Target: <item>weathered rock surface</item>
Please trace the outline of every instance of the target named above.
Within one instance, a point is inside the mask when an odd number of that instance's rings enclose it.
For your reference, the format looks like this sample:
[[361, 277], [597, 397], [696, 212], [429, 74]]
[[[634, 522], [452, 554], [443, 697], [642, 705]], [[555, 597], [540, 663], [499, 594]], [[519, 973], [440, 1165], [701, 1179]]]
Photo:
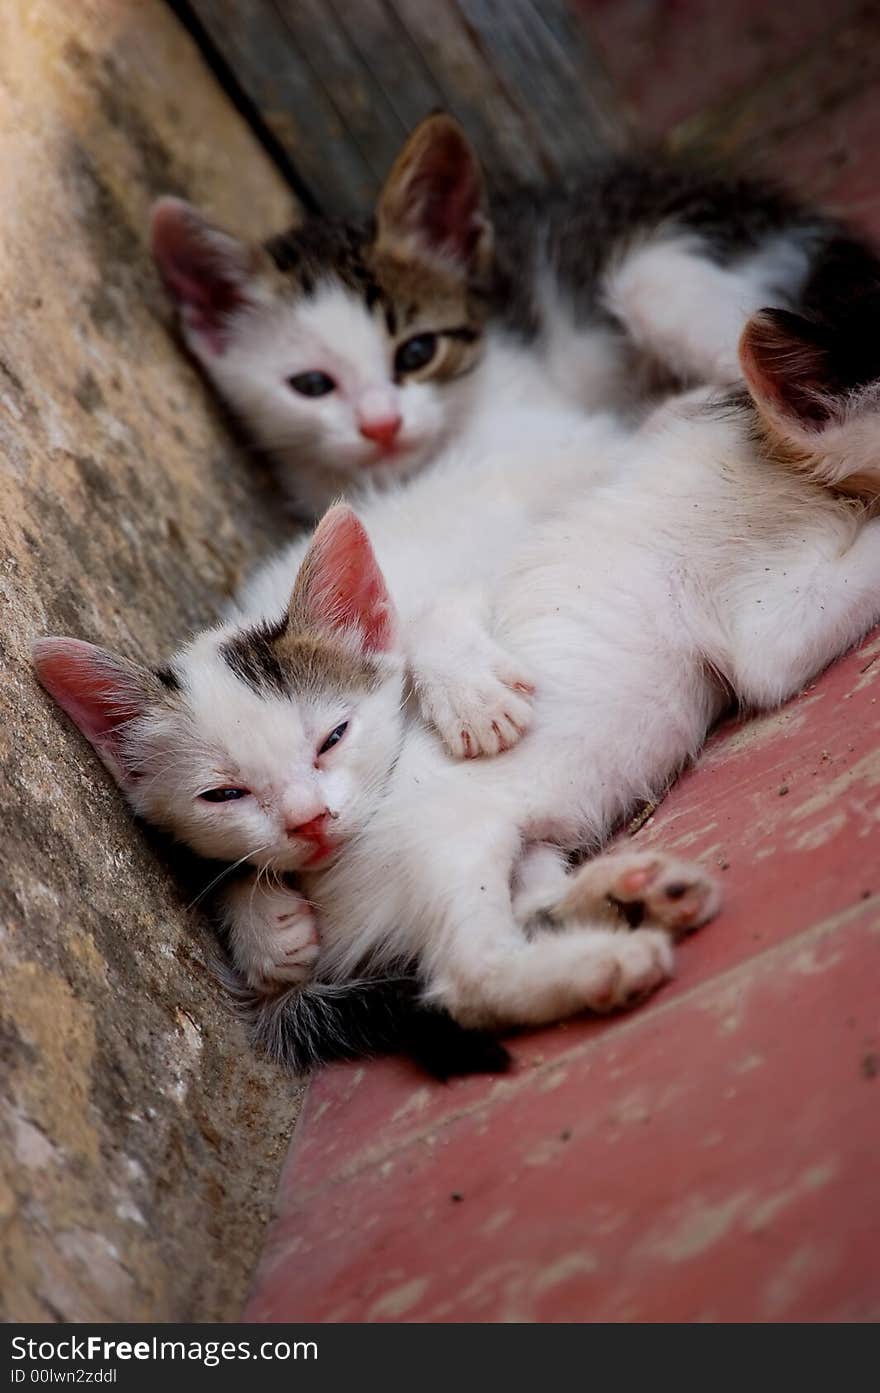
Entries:
[[161, 0], [6, 0], [0, 12], [0, 492], [0, 660], [0, 826], [3, 842], [0, 894], [0, 1039], [4, 1092], [0, 1210], [5, 1319], [221, 1319], [238, 1313], [299, 1094], [297, 1085], [253, 1059], [202, 963], [207, 936], [87, 747], [34, 683], [28, 658], [31, 638], [48, 632], [70, 632], [157, 660], [170, 644], [207, 619], [244, 566], [277, 537], [277, 506], [264, 478], [230, 441], [199, 379], [176, 348], [142, 239], [148, 204], [160, 191], [180, 191], [246, 232], [269, 231], [290, 215], [290, 197]]

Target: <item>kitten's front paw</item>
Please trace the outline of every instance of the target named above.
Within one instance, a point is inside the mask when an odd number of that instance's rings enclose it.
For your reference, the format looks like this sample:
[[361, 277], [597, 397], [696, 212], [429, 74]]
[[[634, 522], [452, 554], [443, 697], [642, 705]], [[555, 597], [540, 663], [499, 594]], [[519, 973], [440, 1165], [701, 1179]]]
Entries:
[[319, 956], [320, 948], [315, 917], [310, 907], [303, 902], [305, 908], [275, 915], [275, 928], [258, 964], [262, 985], [270, 987], [277, 984], [292, 985], [304, 983], [309, 979]]
[[284, 886], [265, 886], [248, 879], [231, 888], [225, 898], [225, 917], [230, 929], [230, 945], [235, 963], [252, 987], [258, 990], [271, 990], [281, 986], [302, 985], [311, 975], [320, 952], [316, 917], [310, 903], [298, 892]]
[[552, 912], [553, 917], [562, 920], [583, 918], [596, 910], [600, 898], [621, 907], [632, 924], [646, 923], [664, 928], [675, 937], [681, 937], [705, 923], [718, 912], [721, 902], [720, 889], [711, 876], [699, 865], [656, 852], [608, 853], [587, 863], [570, 876], [566, 894]]
[[531, 674], [497, 645], [487, 643], [480, 651], [469, 655], [470, 661], [456, 674], [416, 675], [416, 686], [423, 715], [437, 730], [451, 754], [458, 759], [497, 755], [519, 742], [531, 725], [534, 684]]

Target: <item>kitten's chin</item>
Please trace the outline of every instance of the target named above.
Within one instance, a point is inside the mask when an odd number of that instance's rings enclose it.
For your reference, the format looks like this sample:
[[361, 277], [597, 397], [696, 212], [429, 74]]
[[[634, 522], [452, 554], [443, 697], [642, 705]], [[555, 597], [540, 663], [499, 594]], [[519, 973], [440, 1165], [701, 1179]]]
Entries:
[[430, 442], [421, 439], [416, 441], [395, 444], [392, 448], [376, 452], [365, 458], [362, 463], [362, 474], [375, 478], [407, 477], [425, 464], [434, 452]]
[[333, 844], [322, 843], [317, 845], [307, 858], [303, 865], [303, 870], [310, 870], [325, 869], [334, 863], [342, 849], [342, 845], [338, 843]]
[[396, 437], [389, 445], [380, 445], [361, 440], [356, 443], [350, 454], [336, 449], [332, 455], [329, 467], [338, 469], [341, 463], [346, 472], [367, 473], [383, 469], [406, 471], [426, 460], [434, 451], [439, 442], [436, 437], [421, 432]]
[[322, 840], [307, 848], [293, 848], [287, 847], [279, 848], [267, 861], [275, 870], [285, 874], [304, 871], [323, 870], [334, 864], [344, 847], [344, 842], [338, 841]]

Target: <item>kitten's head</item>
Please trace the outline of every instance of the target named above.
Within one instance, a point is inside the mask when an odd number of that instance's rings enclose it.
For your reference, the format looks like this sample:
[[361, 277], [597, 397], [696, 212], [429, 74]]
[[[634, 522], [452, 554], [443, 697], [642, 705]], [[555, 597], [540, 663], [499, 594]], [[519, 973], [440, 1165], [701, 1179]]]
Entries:
[[783, 309], [766, 309], [750, 318], [740, 341], [740, 357], [746, 383], [773, 451], [824, 483], [851, 493], [875, 498], [880, 492], [880, 288], [849, 305], [835, 323], [813, 321]]
[[89, 739], [139, 815], [168, 831], [203, 856], [289, 871], [328, 866], [369, 820], [394, 762], [401, 740], [403, 665], [396, 652], [395, 613], [365, 531], [352, 510], [337, 505], [322, 519], [298, 574], [287, 611], [276, 624], [209, 630], [180, 652], [168, 668], [155, 672], [89, 644], [67, 638], [46, 638], [34, 644], [34, 660], [41, 682]]
[[479, 355], [493, 245], [484, 182], [477, 157], [453, 118], [438, 113], [422, 122], [407, 141], [386, 182], [373, 219], [361, 224], [312, 218], [263, 246], [249, 246], [210, 224], [196, 209], [178, 199], [162, 198], [152, 212], [152, 250], [163, 279], [176, 302], [185, 339], [221, 393], [261, 443], [294, 468], [326, 474], [329, 494], [355, 479], [406, 474], [425, 461], [455, 427], [464, 408], [464, 377]]

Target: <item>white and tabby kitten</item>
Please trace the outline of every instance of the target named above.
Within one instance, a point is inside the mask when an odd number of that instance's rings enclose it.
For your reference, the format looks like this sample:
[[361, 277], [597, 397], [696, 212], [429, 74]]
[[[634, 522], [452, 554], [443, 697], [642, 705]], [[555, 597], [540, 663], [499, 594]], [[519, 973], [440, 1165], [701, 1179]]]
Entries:
[[373, 218], [350, 222], [312, 217], [263, 246], [246, 246], [177, 199], [161, 199], [153, 212], [152, 247], [160, 272], [176, 303], [185, 340], [210, 379], [256, 440], [278, 459], [282, 483], [300, 508], [315, 515], [337, 496], [365, 483], [384, 485], [414, 473], [473, 423], [494, 422], [505, 402], [556, 396], [588, 409], [629, 408], [645, 399], [650, 382], [730, 383], [738, 379], [737, 340], [749, 314], [768, 304], [821, 311], [831, 291], [839, 298], [844, 280], [856, 287], [877, 268], [874, 256], [828, 219], [801, 210], [773, 191], [744, 180], [726, 180], [656, 161], [625, 159], [587, 171], [577, 192], [528, 191], [490, 206], [478, 160], [457, 122], [439, 113], [417, 126], [392, 169]]
[[[296, 1063], [340, 1050], [349, 980], [415, 966], [426, 999], [466, 1025], [494, 1028], [551, 1021], [579, 1011], [623, 1006], [657, 987], [672, 971], [671, 937], [712, 915], [718, 894], [703, 872], [653, 853], [602, 856], [570, 872], [563, 849], [600, 846], [634, 801], [656, 793], [696, 751], [731, 693], [755, 710], [784, 700], [861, 636], [880, 614], [880, 521], [850, 493], [876, 494], [880, 483], [880, 363], [876, 335], [878, 295], [840, 333], [777, 310], [753, 318], [742, 340], [742, 364], [751, 393], [717, 400], [704, 391], [661, 409], [634, 438], [608, 442], [610, 481], [574, 490], [533, 532], [507, 573], [484, 587], [482, 639], [475, 608], [467, 611], [465, 661], [456, 663], [456, 633], [448, 627], [443, 699], [468, 727], [473, 671], [491, 676], [498, 698], [534, 680], [534, 725], [516, 744], [524, 720], [511, 719], [499, 758], [451, 761], [435, 734], [400, 710], [403, 664], [419, 667], [420, 634], [438, 640], [430, 615], [400, 624], [394, 605], [412, 617], [426, 558], [447, 546], [433, 515], [403, 517], [409, 570], [381, 530], [382, 504], [364, 512], [390, 578], [390, 592], [362, 523], [349, 508], [334, 508], [318, 529], [286, 598], [292, 552], [257, 585], [263, 616], [210, 630], [176, 656], [164, 678], [72, 639], [42, 640], [35, 653], [40, 678], [93, 743], [137, 809], [209, 853], [301, 870], [303, 891], [319, 909], [320, 949], [313, 943], [314, 985], [257, 1002], [255, 1020], [261, 1037]], [[266, 918], [257, 881], [238, 927], [284, 938], [283, 914], [303, 912], [298, 893], [279, 883]], [[640, 908], [644, 926], [628, 934], [609, 917], [609, 900]], [[404, 496], [386, 501], [392, 517]]]
[[[485, 641], [485, 598], [492, 580], [506, 571], [541, 519], [595, 477], [613, 455], [623, 430], [611, 417], [523, 405], [498, 424], [494, 449], [451, 446], [429, 471], [365, 501], [361, 511], [396, 597], [395, 619], [365, 637], [371, 662], [362, 664], [361, 641], [340, 650], [338, 668], [328, 669], [326, 649], [298, 643], [301, 670], [293, 705], [276, 649], [293, 578], [305, 561], [310, 539], [299, 538], [252, 577], [224, 626], [202, 633], [167, 667], [149, 676], [152, 732], [140, 750], [117, 734], [133, 735], [135, 726], [120, 726], [123, 675], [134, 684], [131, 701], [138, 704], [138, 669], [69, 639], [39, 649], [41, 678], [60, 696], [52, 674], [66, 673], [63, 704], [97, 748], [140, 816], [169, 830], [203, 856], [232, 862], [242, 858], [275, 874], [299, 871], [328, 848], [348, 842], [369, 818], [400, 739], [403, 671], [408, 666], [429, 715], [456, 754], [493, 753], [514, 742], [530, 723], [531, 672]], [[288, 888], [268, 874], [239, 881], [226, 891], [224, 905], [236, 965], [254, 987], [302, 980], [318, 952], [308, 904], [293, 905]], [[333, 551], [339, 585], [324, 566], [321, 580], [343, 619], [352, 609], [343, 587], [355, 582], [385, 595], [385, 580], [363, 569], [371, 552], [365, 533]], [[279, 755], [294, 735], [300, 752], [295, 766]], [[189, 705], [179, 705], [185, 667]], [[82, 705], [78, 692], [98, 696], [97, 704]]]

